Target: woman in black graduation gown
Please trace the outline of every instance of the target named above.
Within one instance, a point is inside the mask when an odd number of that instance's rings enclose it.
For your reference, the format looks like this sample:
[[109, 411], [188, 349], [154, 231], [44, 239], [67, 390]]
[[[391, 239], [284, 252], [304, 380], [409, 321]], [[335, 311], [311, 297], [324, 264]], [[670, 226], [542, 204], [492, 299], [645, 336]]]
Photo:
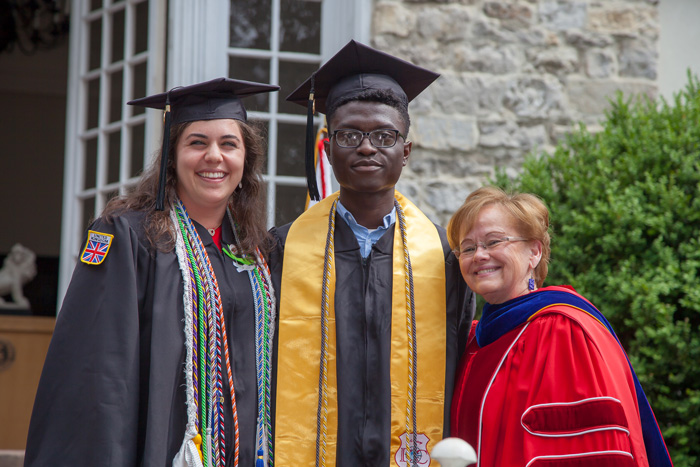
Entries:
[[102, 216], [89, 227], [80, 259], [60, 311], [38, 389], [29, 432], [25, 461], [27, 466], [127, 466], [131, 465], [188, 466], [247, 466], [268, 461], [271, 456], [269, 401], [269, 369], [275, 305], [267, 266], [262, 254], [268, 242], [265, 226], [261, 172], [264, 154], [262, 138], [248, 122], [240, 97], [275, 90], [279, 87], [222, 78], [129, 102], [134, 105], [166, 109], [163, 149], [158, 157], [133, 192], [110, 201]]

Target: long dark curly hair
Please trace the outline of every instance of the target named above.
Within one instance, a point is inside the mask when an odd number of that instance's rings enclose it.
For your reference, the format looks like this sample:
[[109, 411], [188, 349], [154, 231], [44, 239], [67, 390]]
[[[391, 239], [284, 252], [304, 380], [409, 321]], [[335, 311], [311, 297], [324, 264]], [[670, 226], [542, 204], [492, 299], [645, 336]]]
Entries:
[[[105, 208], [102, 215], [107, 221], [111, 221], [113, 217], [131, 210], [146, 212], [144, 228], [147, 239], [152, 247], [160, 251], [171, 251], [174, 247], [176, 234], [170, 218], [171, 205], [176, 196], [177, 179], [176, 172], [176, 149], [179, 138], [191, 122], [187, 122], [171, 126], [166, 179], [164, 211], [156, 211], [155, 206], [158, 188], [160, 166], [162, 154], [158, 151], [153, 160], [144, 172], [139, 182], [133, 190], [126, 194], [112, 199]], [[239, 245], [243, 253], [252, 253], [257, 246], [264, 252], [268, 251], [270, 246], [270, 238], [266, 228], [264, 193], [265, 193], [262, 177], [262, 170], [265, 158], [265, 149], [262, 125], [236, 120], [241, 130], [246, 151], [243, 173], [241, 183], [242, 187], [235, 190], [229, 199], [228, 205], [237, 226]]]

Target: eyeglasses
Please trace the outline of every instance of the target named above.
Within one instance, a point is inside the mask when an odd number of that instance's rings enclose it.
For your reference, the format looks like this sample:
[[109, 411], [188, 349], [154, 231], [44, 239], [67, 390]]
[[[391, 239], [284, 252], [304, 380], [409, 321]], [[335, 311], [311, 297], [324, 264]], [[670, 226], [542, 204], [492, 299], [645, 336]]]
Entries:
[[359, 130], [345, 129], [334, 130], [331, 136], [335, 138], [336, 143], [339, 147], [346, 148], [358, 148], [366, 136], [368, 137], [371, 144], [377, 148], [389, 148], [395, 145], [399, 136], [406, 139], [397, 129], [379, 129], [368, 132], [363, 132]]
[[482, 247], [485, 251], [490, 251], [495, 249], [510, 242], [527, 241], [527, 238], [519, 237], [501, 237], [503, 238], [492, 239], [482, 242], [478, 242], [474, 244], [468, 244], [461, 247], [461, 250], [453, 250], [456, 257], [461, 258], [463, 257], [470, 258], [476, 254], [478, 247]]

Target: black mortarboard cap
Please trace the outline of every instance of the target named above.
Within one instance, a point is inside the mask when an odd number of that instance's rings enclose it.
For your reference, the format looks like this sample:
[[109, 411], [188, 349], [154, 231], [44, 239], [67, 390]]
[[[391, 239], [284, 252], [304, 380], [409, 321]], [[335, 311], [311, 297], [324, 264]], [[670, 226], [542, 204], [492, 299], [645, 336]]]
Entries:
[[241, 101], [243, 97], [279, 90], [279, 86], [226, 78], [223, 77], [192, 85], [174, 88], [166, 92], [130, 101], [126, 104], [164, 110], [164, 125], [159, 187], [156, 203], [156, 210], [164, 210], [164, 195], [170, 128], [172, 124], [204, 120], [227, 119], [247, 120], [247, 112]]
[[388, 90], [393, 91], [397, 96], [406, 98], [409, 103], [437, 78], [439, 74], [413, 64], [355, 41], [353, 39], [324, 64], [308, 79], [289, 95], [285, 100], [308, 107], [307, 127], [306, 172], [310, 197], [318, 200], [318, 191], [315, 180], [313, 153], [313, 109], [325, 114], [328, 108], [340, 100], [350, 100], [367, 89]]

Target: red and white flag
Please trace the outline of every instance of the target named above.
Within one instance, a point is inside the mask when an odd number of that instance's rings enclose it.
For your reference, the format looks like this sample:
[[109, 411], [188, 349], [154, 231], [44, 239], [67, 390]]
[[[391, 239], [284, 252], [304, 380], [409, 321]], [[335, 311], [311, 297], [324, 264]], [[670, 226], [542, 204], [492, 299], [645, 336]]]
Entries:
[[[314, 157], [316, 180], [319, 191], [320, 199], [323, 199], [332, 193], [332, 186], [331, 182], [332, 176], [332, 169], [329, 163], [325, 151], [324, 143], [328, 141], [328, 130], [324, 127], [317, 132], [314, 148]], [[307, 191], [306, 204], [306, 210], [318, 202], [311, 200]]]

